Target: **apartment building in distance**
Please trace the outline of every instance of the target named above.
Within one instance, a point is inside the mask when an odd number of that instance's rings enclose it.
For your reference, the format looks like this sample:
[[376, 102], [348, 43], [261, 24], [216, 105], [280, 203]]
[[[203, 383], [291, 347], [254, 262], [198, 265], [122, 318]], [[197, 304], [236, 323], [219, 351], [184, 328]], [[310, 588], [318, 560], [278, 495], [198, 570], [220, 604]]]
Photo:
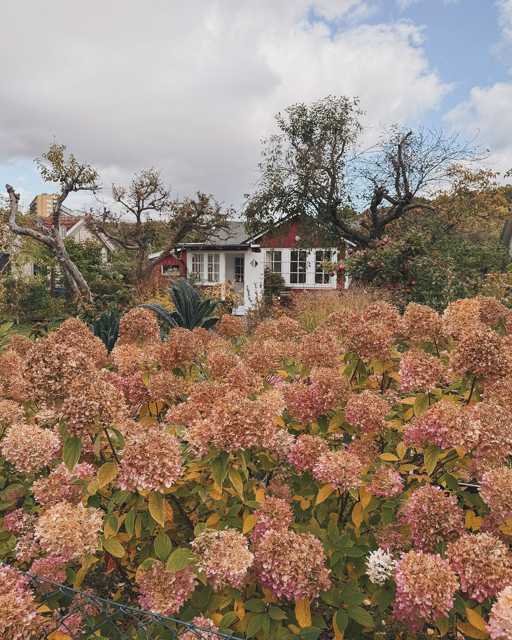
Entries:
[[58, 194], [53, 194], [44, 193], [36, 195], [30, 204], [29, 209], [30, 213], [39, 217], [43, 218], [47, 218], [51, 216], [53, 211], [53, 207], [54, 203], [58, 197]]

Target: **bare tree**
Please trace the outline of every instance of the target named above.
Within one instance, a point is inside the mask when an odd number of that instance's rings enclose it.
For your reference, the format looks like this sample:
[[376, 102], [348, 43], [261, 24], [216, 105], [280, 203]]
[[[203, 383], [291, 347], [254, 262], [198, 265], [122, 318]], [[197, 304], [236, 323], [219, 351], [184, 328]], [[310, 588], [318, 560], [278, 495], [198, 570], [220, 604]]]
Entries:
[[68, 196], [72, 193], [84, 191], [96, 192], [99, 188], [97, 183], [98, 177], [97, 171], [89, 164], [79, 162], [73, 154], [65, 155], [66, 146], [55, 143], [51, 145], [48, 151], [42, 157], [36, 161], [43, 179], [47, 182], [55, 183], [60, 185], [60, 192], [53, 204], [50, 226], [45, 225], [39, 220], [34, 220], [32, 226], [19, 224], [18, 220], [19, 210], [19, 195], [11, 185], [5, 185], [9, 200], [9, 212], [8, 223], [11, 230], [15, 235], [29, 238], [47, 247], [56, 260], [76, 301], [91, 302], [92, 296], [89, 285], [76, 265], [71, 259], [66, 249], [61, 233], [60, 227], [63, 204]]
[[254, 193], [248, 197], [245, 213], [249, 225], [255, 229], [270, 225], [292, 214], [305, 214], [316, 219], [335, 236], [346, 238], [361, 247], [367, 247], [383, 236], [387, 225], [414, 210], [431, 210], [432, 206], [427, 200], [431, 189], [449, 176], [449, 169], [452, 164], [472, 157], [471, 151], [455, 137], [427, 131], [405, 131], [395, 128], [377, 145], [363, 153], [357, 146], [361, 131], [360, 118], [362, 114], [357, 100], [331, 96], [310, 104], [294, 104], [275, 117], [280, 132], [264, 142], [263, 158], [260, 164], [260, 180]]
[[134, 282], [143, 282], [151, 272], [152, 265], [149, 260], [150, 253], [158, 246], [164, 246], [162, 257], [171, 254], [177, 245], [185, 239], [203, 240], [207, 235], [221, 228], [225, 223], [227, 214], [222, 211], [220, 205], [209, 195], [198, 192], [197, 198], [188, 198], [182, 201], [172, 200], [170, 190], [164, 183], [158, 170], [152, 168], [143, 170], [134, 176], [129, 186], [112, 185], [112, 198], [119, 207], [118, 212], [104, 206], [100, 212], [92, 212], [89, 218], [89, 225], [97, 232], [102, 234], [134, 256], [135, 266], [133, 276]]

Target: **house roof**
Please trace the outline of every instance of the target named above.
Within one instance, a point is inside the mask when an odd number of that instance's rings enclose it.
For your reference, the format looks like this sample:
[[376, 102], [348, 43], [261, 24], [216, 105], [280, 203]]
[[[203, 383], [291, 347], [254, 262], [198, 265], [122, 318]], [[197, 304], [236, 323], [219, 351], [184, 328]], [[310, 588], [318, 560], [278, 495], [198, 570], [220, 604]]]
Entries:
[[248, 238], [244, 222], [236, 220], [229, 220], [224, 227], [214, 232], [203, 241], [202, 242], [190, 243], [184, 242], [179, 246], [197, 246], [201, 245], [210, 246], [237, 246], [245, 243]]

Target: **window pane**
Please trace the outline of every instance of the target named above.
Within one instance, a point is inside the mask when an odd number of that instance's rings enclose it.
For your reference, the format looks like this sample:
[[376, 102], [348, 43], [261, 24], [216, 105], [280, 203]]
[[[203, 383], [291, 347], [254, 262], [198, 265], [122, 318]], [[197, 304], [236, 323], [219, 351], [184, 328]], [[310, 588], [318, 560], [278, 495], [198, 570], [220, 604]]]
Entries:
[[203, 279], [203, 254], [192, 254], [192, 267], [191, 272], [193, 277], [199, 280]]
[[266, 256], [266, 268], [275, 274], [282, 274], [282, 251], [277, 251], [271, 250], [273, 251], [267, 251]]
[[331, 261], [331, 251], [327, 250], [316, 250], [315, 255], [315, 283], [320, 284], [328, 284], [330, 279], [329, 274], [325, 272], [322, 266], [322, 263]]
[[304, 284], [306, 281], [307, 257], [307, 251], [303, 250], [291, 250], [290, 271], [290, 284]]
[[235, 282], [239, 283], [243, 283], [244, 281], [244, 257], [242, 256], [236, 256], [235, 259]]
[[218, 282], [220, 279], [220, 258], [219, 254], [208, 254], [208, 282]]

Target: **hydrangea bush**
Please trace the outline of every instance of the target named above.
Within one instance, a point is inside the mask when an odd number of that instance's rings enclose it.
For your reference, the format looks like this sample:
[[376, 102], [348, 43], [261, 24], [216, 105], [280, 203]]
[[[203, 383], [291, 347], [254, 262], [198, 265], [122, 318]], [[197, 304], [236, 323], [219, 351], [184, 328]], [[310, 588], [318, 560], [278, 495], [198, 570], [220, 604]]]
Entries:
[[[163, 343], [153, 314], [137, 308], [122, 318], [119, 342], [110, 355], [90, 332], [76, 320], [68, 320], [55, 332], [30, 344], [14, 339], [0, 355], [0, 636], [6, 640], [41, 638], [67, 604], [55, 597], [43, 608], [44, 590], [31, 586], [26, 573], [199, 624], [203, 628], [261, 640], [389, 638], [512, 638], [512, 312], [490, 297], [452, 302], [442, 316], [427, 307], [411, 303], [402, 315], [386, 302], [374, 302], [365, 308], [330, 315], [307, 330], [291, 315], [265, 321], [247, 336], [241, 319], [224, 315], [214, 331], [175, 329]], [[102, 615], [91, 607], [89, 611], [73, 611], [70, 617], [77, 632]]]

